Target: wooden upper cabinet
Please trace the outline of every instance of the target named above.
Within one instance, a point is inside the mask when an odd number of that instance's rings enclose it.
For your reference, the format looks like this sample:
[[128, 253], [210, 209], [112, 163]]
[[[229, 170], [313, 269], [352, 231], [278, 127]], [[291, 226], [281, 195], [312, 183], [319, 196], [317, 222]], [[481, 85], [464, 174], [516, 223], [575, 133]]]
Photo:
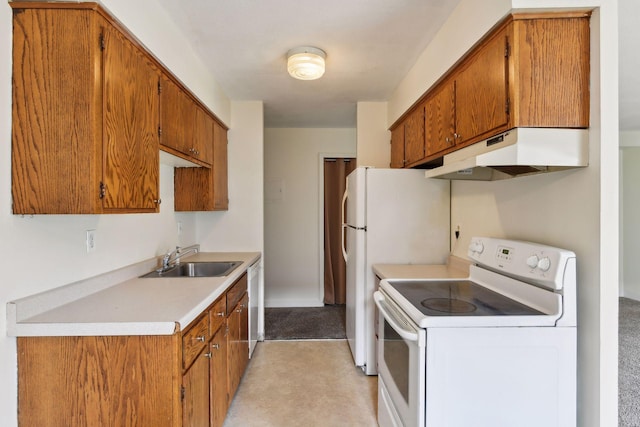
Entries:
[[509, 70], [511, 85], [512, 127], [552, 127], [585, 128], [589, 127], [589, 95], [590, 41], [589, 16], [584, 13], [575, 12], [575, 16], [561, 17], [550, 14], [535, 16], [524, 14], [515, 15], [510, 31], [512, 41]]
[[391, 151], [390, 168], [403, 168], [405, 165], [405, 142], [404, 133], [405, 129], [404, 124], [400, 124], [391, 130]]
[[157, 212], [159, 199], [158, 164], [158, 71], [145, 58], [141, 51], [99, 12], [96, 4], [78, 4], [70, 8], [60, 9], [50, 3], [11, 2], [13, 15], [12, 184], [13, 210], [14, 214], [85, 214], [141, 212]]
[[197, 152], [196, 157], [202, 161], [210, 165], [213, 163], [214, 141], [214, 121], [208, 113], [202, 107], [196, 107], [195, 112], [195, 133], [196, 137], [194, 141], [194, 148]]
[[200, 106], [188, 95], [186, 91], [165, 75], [162, 79], [161, 96], [161, 137], [160, 142], [163, 150], [203, 166], [210, 166], [212, 162], [213, 144], [213, 124], [214, 120], [205, 109]]
[[502, 30], [489, 39], [478, 48], [455, 75], [455, 86], [456, 122], [455, 129], [457, 146], [467, 143], [489, 135], [497, 129], [507, 127], [509, 116], [508, 112], [507, 35], [506, 30]]
[[417, 107], [407, 118], [405, 122], [405, 128], [404, 132], [405, 140], [405, 156], [406, 164], [409, 165], [424, 158], [425, 154], [424, 104]]
[[438, 153], [455, 145], [455, 120], [456, 116], [455, 95], [455, 81], [447, 81], [436, 89], [435, 93], [427, 98], [425, 109], [425, 136], [426, 154], [427, 156]]
[[213, 173], [213, 210], [227, 210], [229, 205], [228, 192], [228, 146], [227, 129], [223, 128], [220, 124], [214, 122], [214, 130], [213, 163], [212, 167]]
[[147, 210], [153, 213], [157, 209], [159, 197], [159, 156], [158, 133], [159, 99], [158, 89], [159, 71], [149, 63], [137, 48], [130, 44], [118, 30], [107, 26], [104, 31], [104, 115], [103, 119], [104, 133], [104, 210]]
[[[585, 128], [589, 126], [589, 82], [590, 52], [589, 29], [590, 13], [583, 10], [557, 13], [513, 14], [482, 40], [426, 93], [402, 118], [405, 124], [405, 160], [411, 167], [437, 159], [450, 152], [516, 127], [548, 127]], [[420, 156], [420, 129], [415, 120], [420, 114], [424, 114], [425, 153]], [[396, 147], [392, 145], [392, 157], [397, 156]], [[395, 125], [392, 131], [402, 125]]]
[[175, 169], [174, 178], [174, 186], [175, 190], [174, 205], [175, 211], [205, 211], [228, 210], [227, 145], [227, 130], [216, 122], [213, 122], [213, 136], [212, 147], [213, 160], [210, 168], [200, 167], [181, 167]]
[[189, 149], [193, 147], [195, 120], [195, 106], [183, 90], [165, 75], [161, 81], [161, 133], [160, 142], [163, 147], [173, 149], [188, 156], [191, 156]]

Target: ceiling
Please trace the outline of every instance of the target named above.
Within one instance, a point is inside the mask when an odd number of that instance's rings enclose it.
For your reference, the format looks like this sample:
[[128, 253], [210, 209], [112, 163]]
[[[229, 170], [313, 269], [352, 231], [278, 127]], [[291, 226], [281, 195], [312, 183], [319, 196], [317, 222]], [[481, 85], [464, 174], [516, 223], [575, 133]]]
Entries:
[[[233, 100], [260, 100], [264, 101], [265, 127], [356, 127], [356, 101], [386, 101], [460, 0], [328, 0], [316, 1], [294, 0], [192, 0], [185, 2], [158, 0], [183, 31], [229, 98]], [[640, 37], [633, 35], [640, 26], [640, 2], [636, 0], [619, 0], [620, 38], [620, 130], [640, 130], [640, 79], [637, 72], [640, 67]], [[315, 46], [327, 52], [327, 71], [320, 80], [302, 81], [291, 78], [286, 71], [286, 51], [297, 46]]]
[[[264, 100], [264, 127], [356, 127], [356, 101], [386, 101], [460, 0], [323, 0], [319, 1], [297, 0], [193, 0], [187, 1], [159, 0], [188, 38], [227, 96], [233, 100]], [[314, 81], [300, 81], [288, 76], [286, 69], [286, 52], [297, 46], [315, 46], [327, 52], [325, 76]]]

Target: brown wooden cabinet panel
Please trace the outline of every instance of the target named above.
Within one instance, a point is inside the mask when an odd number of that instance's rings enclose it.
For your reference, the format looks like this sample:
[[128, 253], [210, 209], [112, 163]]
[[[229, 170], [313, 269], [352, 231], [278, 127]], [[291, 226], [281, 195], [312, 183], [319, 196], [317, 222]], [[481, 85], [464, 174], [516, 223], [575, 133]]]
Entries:
[[216, 122], [213, 122], [213, 162], [211, 168], [175, 168], [174, 185], [175, 190], [174, 207], [175, 211], [205, 211], [228, 210], [227, 147], [227, 130]]
[[158, 168], [158, 72], [139, 48], [102, 14], [99, 6], [90, 3], [59, 7], [50, 3], [10, 2], [14, 9], [13, 66], [12, 155], [12, 183], [13, 211], [17, 214], [70, 214], [156, 212], [159, 195]]
[[171, 148], [188, 156], [192, 155], [189, 151], [195, 136], [194, 130], [195, 124], [195, 105], [182, 89], [166, 76], [163, 76], [161, 87], [161, 127], [162, 131], [160, 139], [160, 144], [165, 147]]
[[527, 15], [517, 15], [513, 25], [513, 41], [511, 51], [510, 70], [512, 85], [512, 107], [514, 111], [513, 126], [530, 127], [554, 127], [585, 128], [589, 126], [589, 72], [590, 62], [589, 17], [562, 18], [558, 19], [551, 16], [534, 19], [527, 19]]
[[213, 163], [212, 167], [213, 171], [213, 210], [227, 210], [229, 205], [228, 192], [228, 139], [227, 130], [218, 123], [214, 123], [214, 130]]
[[196, 106], [195, 113], [195, 133], [194, 148], [196, 151], [196, 157], [202, 161], [210, 165], [213, 163], [214, 139], [214, 120], [200, 107]]
[[[102, 80], [101, 54], [99, 42], [100, 27], [93, 12], [86, 10], [76, 10], [61, 14], [56, 11], [41, 9], [14, 13], [13, 25], [12, 169], [13, 213], [18, 214], [55, 214], [74, 213], [83, 214], [100, 212], [102, 204], [99, 195], [102, 165], [102, 128], [100, 122], [102, 115], [101, 86], [94, 83]], [[72, 27], [83, 31], [68, 31]]]
[[506, 55], [507, 41], [506, 30], [503, 30], [486, 42], [478, 49], [455, 75], [456, 123], [456, 145], [463, 145], [467, 142], [478, 139], [484, 136], [490, 136], [492, 131], [507, 126], [509, 118], [507, 110], [508, 88], [507, 59]]
[[200, 427], [210, 425], [210, 368], [210, 362], [211, 354], [208, 345], [198, 356], [193, 364], [183, 376], [183, 388], [184, 392], [183, 397], [183, 427]]
[[403, 168], [405, 165], [405, 135], [404, 133], [405, 129], [404, 124], [401, 124], [391, 130], [391, 155], [390, 168]]
[[143, 426], [174, 427], [180, 425], [180, 384], [176, 372], [180, 370], [179, 345], [179, 335], [167, 336], [54, 337], [21, 337], [17, 338], [18, 354], [18, 421], [21, 426]]
[[104, 31], [104, 170], [104, 182], [106, 189], [104, 199], [104, 209], [113, 210], [157, 211], [159, 196], [159, 157], [158, 134], [159, 101], [158, 92], [159, 71], [149, 63], [139, 50], [130, 44], [118, 30], [108, 27]]
[[224, 324], [214, 336], [210, 344], [212, 355], [210, 373], [211, 377], [210, 381], [211, 389], [210, 395], [211, 401], [211, 408], [210, 410], [212, 427], [222, 427], [229, 405], [229, 400], [227, 386], [227, 362], [228, 358], [227, 349], [227, 340], [228, 336], [226, 324]]
[[228, 325], [229, 329], [228, 338], [228, 350], [229, 354], [228, 361], [228, 387], [229, 399], [232, 400], [234, 396], [248, 362], [248, 334], [245, 330], [248, 323], [248, 298], [246, 292], [243, 297], [234, 308], [232, 313], [228, 316]]
[[455, 96], [455, 81], [448, 81], [439, 86], [435, 93], [428, 98], [425, 107], [425, 133], [426, 157], [445, 150], [455, 145], [455, 119], [456, 115]]
[[424, 104], [421, 104], [408, 116], [405, 122], [405, 128], [404, 132], [405, 142], [405, 156], [406, 164], [409, 165], [424, 158], [425, 154]]

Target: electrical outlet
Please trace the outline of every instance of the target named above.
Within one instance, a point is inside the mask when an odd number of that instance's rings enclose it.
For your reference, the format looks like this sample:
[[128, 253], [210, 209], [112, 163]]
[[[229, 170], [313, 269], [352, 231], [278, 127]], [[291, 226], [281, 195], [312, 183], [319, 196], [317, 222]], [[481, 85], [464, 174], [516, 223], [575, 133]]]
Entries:
[[183, 225], [181, 221], [178, 221], [177, 224], [177, 234], [179, 238], [182, 234], [183, 230]]
[[95, 229], [91, 229], [93, 230], [86, 230], [86, 247], [87, 253], [90, 253], [95, 251], [96, 247], [96, 240]]

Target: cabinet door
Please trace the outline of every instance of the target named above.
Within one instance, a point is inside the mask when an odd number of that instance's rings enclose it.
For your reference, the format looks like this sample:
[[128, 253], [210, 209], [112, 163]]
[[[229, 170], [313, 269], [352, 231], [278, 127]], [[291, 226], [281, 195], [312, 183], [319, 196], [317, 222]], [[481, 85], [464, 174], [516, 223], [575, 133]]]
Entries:
[[223, 324], [213, 338], [210, 344], [212, 354], [210, 371], [211, 399], [211, 427], [217, 427], [222, 426], [228, 409], [229, 403], [227, 384], [227, 336], [228, 336], [226, 324]]
[[404, 133], [405, 129], [403, 122], [391, 131], [391, 157], [390, 168], [403, 168], [405, 163], [405, 137]]
[[158, 91], [159, 73], [138, 50], [115, 29], [107, 26], [104, 33], [105, 46], [103, 63], [104, 69], [103, 100], [104, 104], [103, 135], [103, 179], [104, 187], [103, 207], [107, 210], [150, 212], [157, 212], [159, 196], [159, 146], [158, 142], [159, 102]]
[[183, 427], [200, 427], [209, 425], [209, 411], [210, 407], [209, 384], [209, 372], [211, 352], [206, 346], [191, 367], [183, 376], [183, 388], [184, 392], [183, 401]]
[[227, 210], [229, 205], [228, 192], [228, 164], [227, 151], [228, 147], [227, 130], [214, 121], [214, 132], [213, 163], [212, 167], [213, 173], [213, 210]]
[[80, 10], [17, 9], [13, 15], [12, 142], [12, 183], [13, 214], [88, 214], [101, 212], [102, 204], [99, 196], [102, 162], [100, 121], [102, 117], [101, 88], [101, 54], [99, 41], [100, 29], [92, 11]]
[[205, 110], [198, 106], [195, 107], [195, 136], [194, 141], [195, 157], [207, 164], [212, 164], [214, 147], [214, 121]]
[[456, 127], [457, 138], [456, 145], [474, 142], [489, 134], [500, 127], [506, 128], [509, 118], [507, 110], [508, 88], [508, 78], [506, 50], [506, 30], [502, 30], [478, 49], [477, 53], [472, 56], [468, 62], [455, 77]]
[[408, 117], [405, 122], [405, 129], [404, 133], [405, 141], [405, 157], [407, 165], [425, 158], [424, 108], [424, 105], [419, 105]]
[[189, 149], [192, 148], [192, 143], [194, 139], [195, 106], [181, 88], [168, 78], [162, 77], [162, 88], [160, 97], [161, 113], [161, 127], [162, 131], [160, 139], [160, 145], [174, 149], [186, 155], [190, 155]]
[[249, 348], [248, 337], [248, 295], [245, 293], [228, 318], [229, 333], [228, 340], [228, 349], [229, 353], [228, 364], [228, 384], [229, 400], [232, 400], [248, 363], [248, 352]]
[[427, 101], [425, 109], [425, 132], [426, 154], [427, 156], [441, 152], [455, 145], [455, 84], [452, 80], [443, 84]]

